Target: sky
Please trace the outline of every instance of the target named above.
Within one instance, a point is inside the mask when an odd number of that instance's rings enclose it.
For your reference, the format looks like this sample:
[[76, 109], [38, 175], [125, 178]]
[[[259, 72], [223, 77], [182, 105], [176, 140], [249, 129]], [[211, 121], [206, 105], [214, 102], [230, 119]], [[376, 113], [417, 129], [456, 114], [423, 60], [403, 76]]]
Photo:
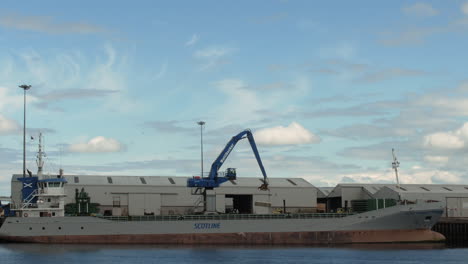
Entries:
[[[339, 183], [394, 183], [395, 177], [391, 164], [393, 148], [400, 162], [399, 174], [401, 183], [468, 183], [468, 141], [468, 1], [302, 1], [296, 0], [230, 1], [51, 1], [3, 1], [0, 10], [0, 195], [9, 195], [11, 174], [22, 173], [23, 92], [17, 85], [28, 84], [33, 86], [27, 93], [27, 168], [36, 172], [35, 157], [39, 132], [43, 132], [46, 157], [45, 172], [56, 174], [61, 167], [66, 174], [105, 175], [192, 176], [201, 174], [200, 127], [196, 121], [207, 122], [203, 128], [204, 168], [206, 172], [230, 138], [245, 129], [252, 129], [268, 177], [301, 177], [318, 186], [333, 186]], [[241, 140], [221, 168], [237, 167], [238, 177], [262, 177], [247, 140]]]

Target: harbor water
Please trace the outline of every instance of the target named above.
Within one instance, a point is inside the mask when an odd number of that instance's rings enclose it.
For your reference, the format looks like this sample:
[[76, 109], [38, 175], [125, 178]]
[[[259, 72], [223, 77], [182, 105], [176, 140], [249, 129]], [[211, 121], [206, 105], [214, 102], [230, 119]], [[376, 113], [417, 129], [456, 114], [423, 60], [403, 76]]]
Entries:
[[52, 245], [30, 244], [0, 244], [0, 264], [41, 263], [96, 263], [103, 264], [126, 263], [201, 263], [205, 264], [216, 263], [234, 263], [238, 264], [247, 263], [253, 263], [257, 264], [264, 263], [272, 264], [277, 263], [393, 263], [466, 263], [468, 256], [468, 248], [451, 248], [441, 244], [415, 244], [358, 245], [339, 247], [217, 247], [162, 247], [138, 245], [120, 245], [116, 246], [96, 245]]

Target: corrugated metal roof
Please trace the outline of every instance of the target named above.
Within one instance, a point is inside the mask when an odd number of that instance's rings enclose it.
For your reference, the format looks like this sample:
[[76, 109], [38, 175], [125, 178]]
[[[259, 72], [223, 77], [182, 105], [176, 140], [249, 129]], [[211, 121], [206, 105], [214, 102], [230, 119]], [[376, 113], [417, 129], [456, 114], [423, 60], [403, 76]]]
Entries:
[[[136, 186], [134, 185], [143, 186], [171, 186], [186, 187], [188, 177], [174, 176], [113, 176], [91, 175], [64, 175], [64, 178], [67, 179], [69, 185], [123, 185]], [[268, 178], [269, 185], [272, 187], [314, 187], [311, 183], [301, 178]], [[221, 187], [230, 187], [234, 186], [243, 187], [259, 187], [262, 183], [261, 178], [245, 177], [239, 177], [233, 183], [229, 181], [222, 184]], [[16, 181], [16, 180], [23, 175], [14, 174], [12, 180]]]
[[391, 185], [385, 186], [394, 191], [404, 193], [406, 192], [411, 193], [464, 193], [468, 193], [468, 185], [460, 185], [440, 184], [404, 184], [399, 186], [399, 188], [395, 185]]
[[338, 184], [328, 195], [328, 197], [341, 197], [341, 188], [352, 187], [361, 188], [365, 191], [372, 195], [376, 194], [380, 190], [385, 187], [390, 189], [396, 191], [403, 193], [444, 193], [448, 194], [461, 193], [468, 193], [468, 185], [444, 184], [400, 184], [398, 190], [396, 184], [371, 184], [349, 183], [345, 183], [343, 184]]
[[325, 198], [332, 192], [335, 187], [317, 187], [317, 198]]

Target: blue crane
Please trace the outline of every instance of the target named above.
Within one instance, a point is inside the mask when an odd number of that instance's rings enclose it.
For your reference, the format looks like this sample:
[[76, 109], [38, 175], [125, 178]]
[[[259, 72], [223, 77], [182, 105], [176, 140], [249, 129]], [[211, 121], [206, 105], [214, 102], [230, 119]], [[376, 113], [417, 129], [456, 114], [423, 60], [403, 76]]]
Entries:
[[229, 180], [236, 180], [236, 172], [235, 168], [229, 168], [223, 173], [219, 173], [219, 170], [237, 143], [244, 138], [248, 138], [250, 144], [263, 175], [263, 184], [258, 188], [261, 190], [268, 190], [267, 176], [255, 143], [252, 133], [248, 128], [235, 136], [230, 140], [214, 162], [212, 163], [210, 171], [208, 177], [195, 177], [188, 179], [187, 184], [188, 187], [193, 187], [209, 189], [217, 188], [223, 183]]

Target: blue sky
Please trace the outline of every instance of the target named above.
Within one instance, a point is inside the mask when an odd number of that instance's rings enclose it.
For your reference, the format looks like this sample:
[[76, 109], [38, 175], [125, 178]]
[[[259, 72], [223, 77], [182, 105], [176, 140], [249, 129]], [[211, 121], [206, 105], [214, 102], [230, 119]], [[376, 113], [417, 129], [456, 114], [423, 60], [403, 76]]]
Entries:
[[[253, 129], [269, 177], [303, 177], [318, 186], [334, 185], [339, 182], [391, 182], [395, 180], [391, 168], [391, 149], [395, 148], [401, 163], [401, 181], [405, 183], [467, 183], [466, 167], [468, 144], [468, 81], [466, 48], [468, 44], [468, 2], [464, 1], [270, 1], [82, 1], [78, 3], [58, 1], [2, 1], [0, 12], [0, 184], [0, 193], [8, 193], [11, 174], [22, 172], [22, 92], [17, 86], [24, 83], [34, 86], [28, 93], [28, 137], [44, 132], [47, 155], [46, 171], [54, 173], [61, 167], [69, 174], [192, 176], [200, 172], [199, 131], [196, 121], [205, 120], [205, 171], [231, 137], [246, 128]], [[240, 142], [223, 167], [237, 167], [239, 177], [261, 177], [247, 142]], [[37, 141], [28, 141], [28, 167], [35, 172], [34, 157]]]

